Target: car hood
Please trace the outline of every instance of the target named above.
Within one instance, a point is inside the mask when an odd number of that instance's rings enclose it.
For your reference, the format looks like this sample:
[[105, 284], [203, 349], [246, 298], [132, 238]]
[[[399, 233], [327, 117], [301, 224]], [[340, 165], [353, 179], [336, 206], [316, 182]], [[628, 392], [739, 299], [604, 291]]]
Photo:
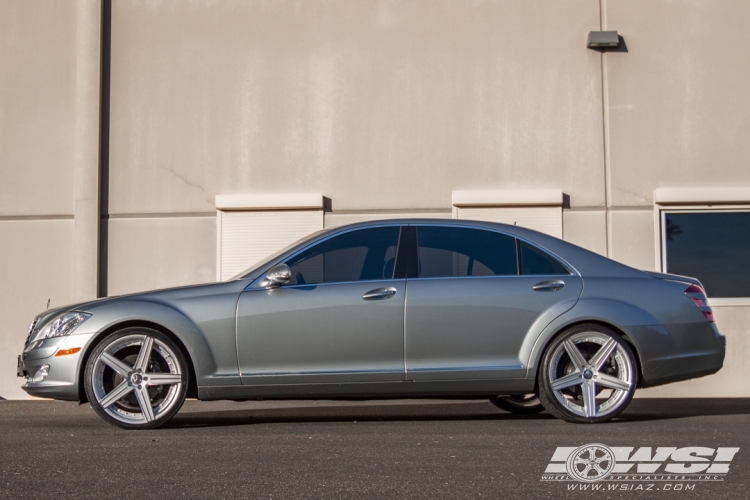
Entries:
[[96, 309], [107, 304], [122, 301], [139, 300], [161, 302], [168, 302], [172, 300], [209, 295], [213, 293], [223, 293], [235, 291], [239, 294], [251, 281], [245, 280], [235, 280], [233, 281], [194, 285], [147, 291], [101, 298], [84, 302], [74, 303], [43, 311], [36, 316], [38, 318], [37, 329], [53, 318], [68, 311], [92, 312]]

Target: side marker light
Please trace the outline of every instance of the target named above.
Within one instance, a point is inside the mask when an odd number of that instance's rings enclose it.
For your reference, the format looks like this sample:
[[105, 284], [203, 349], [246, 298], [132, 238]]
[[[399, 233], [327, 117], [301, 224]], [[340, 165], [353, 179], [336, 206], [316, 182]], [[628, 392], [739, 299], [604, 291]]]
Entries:
[[64, 349], [58, 350], [55, 356], [63, 356], [77, 353], [81, 351], [81, 347], [74, 347], [76, 348]]

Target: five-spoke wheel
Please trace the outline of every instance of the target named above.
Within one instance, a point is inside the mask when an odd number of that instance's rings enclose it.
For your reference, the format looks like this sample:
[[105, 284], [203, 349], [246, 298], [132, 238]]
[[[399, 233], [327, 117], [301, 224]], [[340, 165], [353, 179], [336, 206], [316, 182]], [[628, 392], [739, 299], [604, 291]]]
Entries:
[[572, 422], [599, 422], [608, 420], [616, 416], [630, 403], [637, 385], [637, 366], [631, 349], [614, 331], [600, 325], [586, 324], [570, 328], [553, 341], [546, 349], [539, 373], [540, 400], [548, 411], [559, 418]]
[[154, 428], [164, 424], [178, 411], [184, 402], [187, 390], [187, 365], [181, 351], [166, 335], [148, 328], [135, 327], [121, 330], [110, 335], [97, 345], [88, 360], [85, 376], [85, 388], [88, 399], [97, 413], [109, 422], [124, 428]]

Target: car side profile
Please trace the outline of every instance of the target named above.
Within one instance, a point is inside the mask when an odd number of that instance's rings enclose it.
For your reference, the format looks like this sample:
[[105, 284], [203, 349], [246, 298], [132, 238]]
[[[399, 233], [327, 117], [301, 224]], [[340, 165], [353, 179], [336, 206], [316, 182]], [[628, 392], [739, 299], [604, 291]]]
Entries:
[[167, 423], [179, 410], [187, 396], [207, 400], [379, 398], [488, 398], [501, 408], [522, 414], [546, 410], [565, 421], [587, 423], [608, 421], [625, 410], [636, 389], [709, 375], [723, 367], [726, 339], [717, 331], [709, 303], [698, 279], [637, 270], [548, 235], [520, 227], [477, 221], [403, 219], [362, 223], [318, 232], [266, 259], [248, 271], [228, 281], [106, 298], [44, 312], [33, 320], [18, 366], [18, 375], [27, 379], [23, 389], [30, 395], [89, 403], [106, 421], [124, 428], [154, 428]]

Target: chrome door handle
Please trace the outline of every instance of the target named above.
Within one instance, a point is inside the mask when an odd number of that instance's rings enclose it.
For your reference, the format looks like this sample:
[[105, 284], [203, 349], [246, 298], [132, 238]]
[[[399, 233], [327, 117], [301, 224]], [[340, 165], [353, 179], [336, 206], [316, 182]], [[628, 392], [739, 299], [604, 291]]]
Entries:
[[535, 291], [557, 291], [561, 289], [565, 286], [564, 282], [560, 280], [553, 280], [549, 281], [544, 281], [536, 284], [531, 288]]
[[380, 288], [371, 290], [364, 294], [362, 298], [365, 300], [378, 300], [387, 299], [393, 297], [397, 292], [396, 288], [392, 287], [385, 288]]

